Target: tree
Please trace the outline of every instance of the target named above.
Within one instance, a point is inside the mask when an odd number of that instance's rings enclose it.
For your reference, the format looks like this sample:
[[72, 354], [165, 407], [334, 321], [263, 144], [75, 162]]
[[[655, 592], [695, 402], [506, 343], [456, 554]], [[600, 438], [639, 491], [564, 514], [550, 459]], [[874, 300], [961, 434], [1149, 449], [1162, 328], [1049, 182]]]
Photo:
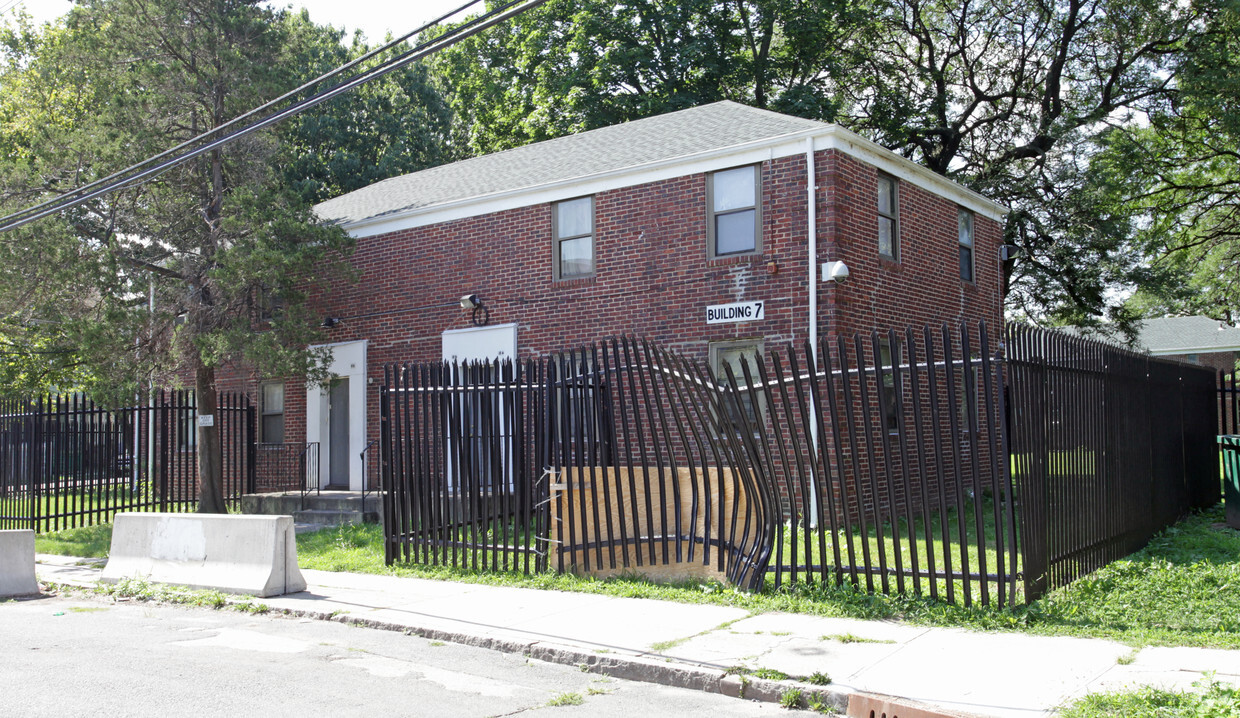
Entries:
[[1174, 103], [1182, 59], [1191, 54], [1209, 16], [1208, 5], [1141, 0], [1016, 0], [1004, 3], [962, 3], [945, 0], [881, 0], [852, 4], [823, 0], [738, 0], [678, 3], [634, 0], [613, 4], [594, 1], [576, 3], [552, 2], [506, 26], [447, 51], [437, 60], [473, 152], [489, 151], [723, 98], [845, 125], [901, 154], [1011, 207], [1007, 238], [1027, 251], [1019, 263], [1005, 265], [1014, 312], [1051, 321], [1085, 322], [1127, 318], [1107, 289], [1140, 279], [1148, 269], [1132, 249], [1135, 218], [1091, 178], [1090, 162], [1108, 128], [1129, 125]]
[[852, 64], [851, 53], [866, 45], [864, 38], [873, 28], [870, 2], [774, 0], [744, 2], [637, 0], [618, 3], [553, 1], [435, 55], [431, 64], [459, 120], [464, 145], [479, 154], [725, 99], [820, 119], [833, 119], [838, 109], [833, 94], [839, 70]]
[[[146, 381], [161, 383], [179, 373], [193, 377], [200, 417], [215, 413], [215, 371], [229, 362], [243, 362], [267, 375], [320, 377], [324, 353], [305, 349], [317, 336], [316, 322], [304, 304], [313, 276], [349, 249], [349, 238], [339, 229], [317, 223], [308, 204], [276, 169], [288, 158], [271, 132], [249, 136], [165, 172], [157, 180], [100, 199], [5, 235], [1, 240], [25, 289], [6, 289], [3, 314], [8, 327], [61, 346], [90, 370], [86, 382], [95, 394], [129, 395]], [[64, 27], [9, 35], [3, 113], [18, 121], [4, 136], [4, 198], [8, 209], [73, 188], [216, 127], [294, 84], [283, 58], [288, 35], [277, 16], [254, 0], [86, 0], [68, 15]], [[218, 428], [199, 426], [200, 512], [223, 512]], [[49, 279], [68, 289], [47, 288]]]
[[1151, 278], [1140, 285], [1127, 306], [1144, 317], [1166, 314], [1204, 314], [1233, 323], [1240, 320], [1240, 150], [1240, 10], [1240, 4], [1205, 5], [1207, 21], [1177, 68], [1177, 101], [1149, 116], [1147, 124], [1117, 128], [1107, 135], [1092, 170], [1117, 190], [1113, 201], [1135, 217], [1135, 242]]
[[[427, 66], [416, 62], [366, 84], [338, 98], [282, 123], [277, 130], [283, 153], [288, 159], [283, 173], [293, 188], [309, 202], [319, 202], [386, 179], [440, 164], [456, 158], [450, 140], [453, 113], [432, 82]], [[351, 45], [344, 45], [341, 31], [313, 24], [304, 11], [286, 16], [282, 24], [287, 37], [282, 61], [303, 83], [362, 56], [372, 49], [359, 34], [353, 37]]]

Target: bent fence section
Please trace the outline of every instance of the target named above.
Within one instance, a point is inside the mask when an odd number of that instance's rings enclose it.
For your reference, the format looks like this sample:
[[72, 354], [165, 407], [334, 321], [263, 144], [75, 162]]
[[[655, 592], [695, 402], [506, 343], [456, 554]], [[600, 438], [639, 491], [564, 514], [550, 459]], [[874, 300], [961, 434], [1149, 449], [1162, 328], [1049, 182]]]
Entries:
[[[105, 409], [81, 394], [0, 400], [0, 529], [31, 528], [40, 532], [87, 526], [110, 521], [116, 511], [166, 511], [193, 510], [198, 498], [195, 404], [192, 391], [156, 392], [147, 405]], [[216, 419], [220, 428], [225, 497], [232, 507], [254, 483], [254, 409], [246, 395], [220, 394]]]
[[387, 559], [505, 570], [553, 570], [605, 575], [630, 572], [662, 578], [717, 577], [751, 589], [800, 582], [848, 583], [870, 590], [919, 592], [965, 602], [1008, 604], [1015, 600], [1019, 569], [1015, 516], [1002, 436], [1002, 365], [992, 360], [985, 326], [890, 333], [743, 357], [717, 377], [705, 365], [638, 340], [622, 339], [527, 363], [390, 365], [381, 392], [381, 469], [385, 498]]

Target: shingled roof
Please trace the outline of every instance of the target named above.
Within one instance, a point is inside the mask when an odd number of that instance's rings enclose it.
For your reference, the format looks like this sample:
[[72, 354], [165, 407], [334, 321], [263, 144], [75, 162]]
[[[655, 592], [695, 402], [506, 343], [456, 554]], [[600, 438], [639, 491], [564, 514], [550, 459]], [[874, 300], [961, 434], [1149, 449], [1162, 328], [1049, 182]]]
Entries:
[[375, 220], [383, 217], [504, 192], [615, 171], [656, 161], [703, 153], [830, 126], [823, 123], [754, 108], [728, 101], [724, 101], [545, 141], [392, 178], [321, 203], [314, 208], [322, 219], [347, 225]]
[[1158, 355], [1240, 350], [1240, 330], [1217, 320], [1204, 316], [1158, 318], [1145, 320], [1141, 324], [1138, 342], [1152, 354]]

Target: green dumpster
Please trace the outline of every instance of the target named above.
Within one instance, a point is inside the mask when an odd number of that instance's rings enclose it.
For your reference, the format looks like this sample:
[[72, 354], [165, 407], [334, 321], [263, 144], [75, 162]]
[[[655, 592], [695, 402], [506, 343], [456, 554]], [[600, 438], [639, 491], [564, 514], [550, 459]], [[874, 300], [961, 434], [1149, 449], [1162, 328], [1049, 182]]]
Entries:
[[1222, 461], [1226, 524], [1233, 528], [1240, 529], [1240, 435], [1227, 435], [1218, 437]]

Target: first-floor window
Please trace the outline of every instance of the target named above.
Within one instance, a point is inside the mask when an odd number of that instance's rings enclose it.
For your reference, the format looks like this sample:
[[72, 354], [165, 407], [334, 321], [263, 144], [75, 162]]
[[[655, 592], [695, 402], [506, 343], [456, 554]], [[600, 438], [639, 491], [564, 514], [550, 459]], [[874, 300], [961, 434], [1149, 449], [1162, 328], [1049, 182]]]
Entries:
[[[709, 347], [709, 358], [712, 371], [721, 383], [726, 383], [727, 372], [726, 368], [730, 368], [740, 391], [736, 405], [729, 404], [729, 423], [735, 431], [740, 432], [746, 424], [752, 433], [757, 433], [762, 415], [762, 391], [757, 385], [760, 381], [757, 370], [756, 363], [764, 348], [760, 340], [741, 340], [711, 343]], [[747, 387], [743, 365], [747, 363], [750, 377], [754, 384], [753, 388]]]
[[271, 382], [262, 384], [261, 393], [261, 430], [260, 440], [264, 443], [284, 443], [284, 384], [279, 382]]
[[900, 398], [897, 394], [894, 375], [895, 365], [900, 363], [899, 346], [893, 347], [889, 338], [881, 338], [880, 343], [880, 361], [883, 383], [883, 397], [886, 428], [891, 435], [899, 432], [899, 406]]

